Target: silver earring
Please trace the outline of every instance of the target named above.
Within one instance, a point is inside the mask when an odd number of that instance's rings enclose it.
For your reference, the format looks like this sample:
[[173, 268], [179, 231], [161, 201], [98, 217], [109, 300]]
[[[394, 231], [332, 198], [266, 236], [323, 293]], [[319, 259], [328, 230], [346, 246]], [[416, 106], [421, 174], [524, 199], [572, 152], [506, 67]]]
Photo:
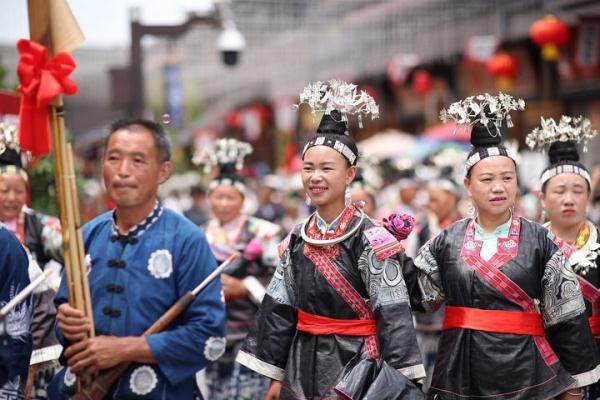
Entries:
[[475, 217], [476, 211], [476, 210], [472, 202], [470, 200], [467, 206], [467, 212], [470, 217]]
[[541, 223], [545, 223], [547, 219], [547, 213], [545, 208], [543, 208], [541, 214], [540, 219], [541, 217]]
[[345, 205], [346, 207], [350, 205], [351, 203], [351, 191], [349, 185], [347, 185], [345, 191]]

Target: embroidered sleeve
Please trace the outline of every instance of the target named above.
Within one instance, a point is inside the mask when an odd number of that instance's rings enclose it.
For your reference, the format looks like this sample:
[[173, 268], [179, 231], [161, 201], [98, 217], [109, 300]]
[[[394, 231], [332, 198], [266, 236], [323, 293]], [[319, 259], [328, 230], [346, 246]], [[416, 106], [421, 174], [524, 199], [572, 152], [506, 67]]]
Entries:
[[562, 251], [556, 250], [550, 259], [546, 263], [542, 279], [542, 290], [541, 307], [545, 326], [549, 327], [570, 319], [585, 312], [585, 305], [577, 279], [576, 275], [572, 270], [567, 260]]
[[391, 257], [383, 259], [378, 258], [375, 249], [367, 244], [358, 261], [358, 266], [370, 297], [370, 301], [373, 309], [376, 309], [381, 306], [400, 303], [409, 303], [408, 292], [403, 277], [398, 257]]
[[554, 253], [549, 259], [545, 267], [542, 280], [542, 296], [541, 309], [544, 319], [546, 336], [552, 348], [563, 366], [573, 377], [577, 383], [577, 387], [582, 387], [595, 383], [600, 377], [600, 366], [595, 342], [590, 330], [589, 324], [585, 312], [585, 307], [576, 276], [572, 270], [563, 252], [554, 247]]
[[426, 376], [419, 351], [411, 313], [409, 297], [401, 266], [403, 255], [397, 254], [382, 259], [377, 256], [377, 252], [367, 240], [363, 251], [358, 261], [358, 266], [369, 296], [369, 300], [375, 316], [379, 346], [381, 355], [388, 364], [397, 369], [409, 379], [418, 379]]
[[440, 273], [437, 261], [432, 251], [432, 246], [437, 241], [432, 241], [423, 246], [414, 260], [414, 266], [416, 269], [416, 281], [419, 292], [420, 290], [421, 305], [426, 312], [433, 312], [439, 308], [445, 300], [445, 298], [442, 286]]

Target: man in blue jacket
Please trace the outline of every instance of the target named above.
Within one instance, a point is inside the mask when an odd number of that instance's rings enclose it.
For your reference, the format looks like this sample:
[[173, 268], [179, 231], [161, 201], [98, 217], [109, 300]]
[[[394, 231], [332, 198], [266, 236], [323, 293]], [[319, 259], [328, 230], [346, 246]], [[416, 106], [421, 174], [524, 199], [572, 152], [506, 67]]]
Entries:
[[214, 280], [188, 307], [172, 326], [163, 332], [146, 336], [140, 336], [149, 327], [184, 294], [195, 287], [215, 269], [216, 263], [202, 231], [185, 218], [163, 207], [157, 199], [157, 187], [169, 177], [171, 171], [169, 143], [161, 126], [146, 120], [117, 121], [113, 126], [106, 141], [102, 167], [104, 180], [109, 196], [116, 205], [115, 210], [99, 216], [87, 224], [83, 229], [96, 337], [85, 338], [91, 322], [67, 303], [67, 292], [64, 281], [55, 299], [58, 307], [57, 325], [67, 347], [64, 353], [69, 367], [57, 377], [61, 397], [75, 392], [75, 373], [86, 378], [97, 372], [122, 362], [134, 363], [113, 388], [109, 398], [188, 399], [200, 397], [194, 379], [195, 373], [219, 357], [225, 351], [225, 308], [219, 280]]

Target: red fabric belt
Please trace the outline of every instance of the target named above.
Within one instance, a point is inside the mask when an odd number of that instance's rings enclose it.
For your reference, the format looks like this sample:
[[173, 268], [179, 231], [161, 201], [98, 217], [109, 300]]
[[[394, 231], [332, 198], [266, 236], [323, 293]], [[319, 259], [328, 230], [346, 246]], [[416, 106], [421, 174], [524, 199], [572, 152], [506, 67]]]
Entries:
[[297, 329], [314, 335], [329, 335], [334, 334], [354, 336], [371, 336], [376, 334], [376, 324], [374, 320], [353, 320], [337, 319], [311, 314], [298, 309], [298, 316]]
[[244, 294], [239, 294], [233, 295], [227, 294], [224, 296], [226, 301], [227, 301], [239, 298], [244, 298], [248, 297]]
[[443, 326], [443, 330], [458, 328], [470, 329], [489, 332], [527, 335], [538, 336], [545, 336], [541, 315], [535, 313], [515, 311], [491, 310], [485, 310], [473, 308], [462, 307], [446, 306]]
[[595, 337], [600, 335], [600, 316], [592, 316], [588, 318], [588, 319], [590, 327], [592, 333]]

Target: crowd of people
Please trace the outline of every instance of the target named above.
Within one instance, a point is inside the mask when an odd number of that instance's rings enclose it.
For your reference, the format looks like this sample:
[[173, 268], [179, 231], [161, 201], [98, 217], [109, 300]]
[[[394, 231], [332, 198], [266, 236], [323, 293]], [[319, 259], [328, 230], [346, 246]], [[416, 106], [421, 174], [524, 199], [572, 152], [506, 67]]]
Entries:
[[[309, 84], [301, 94], [300, 104], [323, 114], [318, 128], [302, 149], [298, 185], [272, 175], [259, 182], [246, 179], [241, 172], [252, 146], [232, 138], [222, 138], [194, 155], [193, 163], [203, 167], [211, 180], [191, 188], [187, 207], [175, 197], [159, 199], [157, 188], [171, 176], [170, 145], [161, 124], [139, 118], [112, 123], [104, 144], [101, 170], [107, 194], [116, 207], [82, 226], [93, 318], [70, 304], [66, 279], [47, 279], [29, 296], [0, 316], [0, 398], [66, 399], [90, 388], [103, 388], [103, 398], [122, 399], [426, 399], [600, 399], [600, 272], [600, 244], [593, 206], [600, 188], [600, 168], [582, 165], [578, 145], [594, 140], [595, 131], [584, 117], [541, 118], [541, 125], [527, 136], [527, 145], [547, 153], [548, 162], [539, 179], [537, 191], [524, 192], [518, 178], [518, 155], [502, 141], [510, 124], [510, 114], [522, 111], [526, 104], [505, 94], [472, 96], [452, 104], [440, 114], [471, 130], [471, 148], [468, 153], [454, 147], [439, 148], [420, 163], [401, 161], [390, 174], [373, 158], [361, 153], [348, 129], [348, 118], [378, 117], [377, 105], [369, 95], [342, 81]], [[15, 127], [1, 125], [0, 141], [0, 308], [43, 273], [62, 270], [63, 256], [60, 222], [27, 207], [27, 157], [19, 148]], [[176, 303], [181, 305], [181, 314], [161, 333], [144, 333]], [[101, 377], [121, 364], [126, 366], [111, 386]], [[203, 288], [192, 301], [185, 295], [203, 282]], [[218, 264], [225, 264], [219, 279], [210, 279]]]

